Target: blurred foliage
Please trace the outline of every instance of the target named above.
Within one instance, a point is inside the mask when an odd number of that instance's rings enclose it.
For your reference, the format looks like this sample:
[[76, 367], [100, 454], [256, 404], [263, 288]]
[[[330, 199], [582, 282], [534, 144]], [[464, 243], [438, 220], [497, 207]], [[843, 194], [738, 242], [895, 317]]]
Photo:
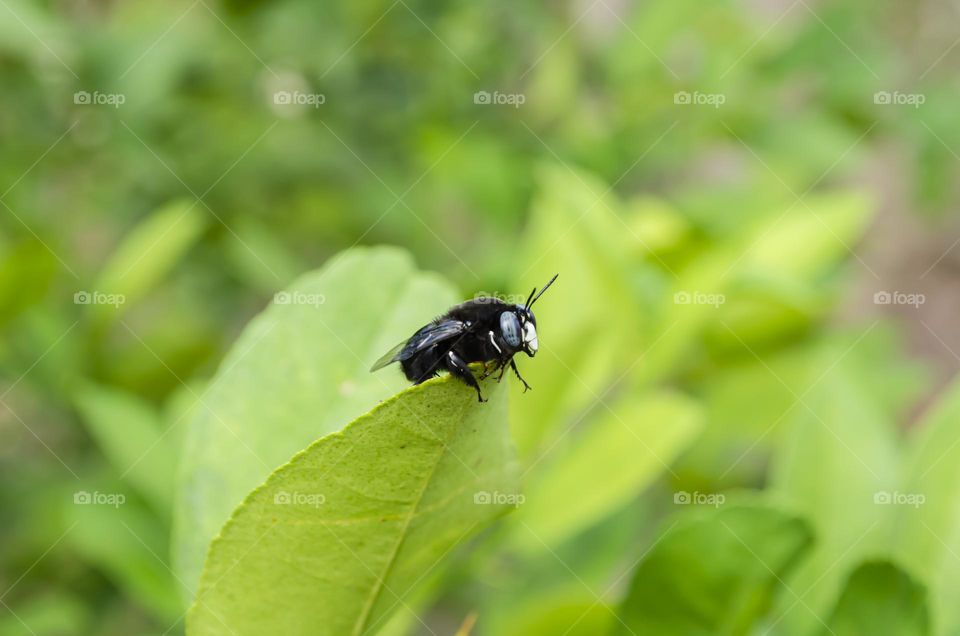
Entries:
[[[955, 497], [956, 388], [904, 441], [906, 416], [930, 388], [925, 368], [904, 358], [899, 331], [887, 322], [838, 324], [838, 307], [852, 295], [852, 271], [866, 266], [854, 252], [882, 201], [872, 169], [906, 190], [906, 206], [934, 219], [955, 207], [960, 128], [953, 125], [955, 34], [935, 3], [756, 3], [669, 1], [549, 4], [398, 2], [58, 3], [3, 0], [0, 11], [0, 347], [0, 511], [0, 634], [145, 634], [182, 631], [184, 583], [170, 572], [171, 507], [187, 424], [205, 410], [197, 401], [244, 324], [279, 290], [348, 246], [386, 243], [405, 247], [422, 268], [441, 272], [468, 297], [479, 290], [519, 295], [559, 270], [563, 276], [539, 304], [543, 349], [522, 370], [536, 391], [511, 397], [511, 421], [527, 484], [543, 504], [505, 520], [422, 592], [416, 610], [450, 634], [476, 609], [478, 634], [596, 633], [619, 626], [613, 613], [630, 594], [629, 575], [672, 522], [674, 493], [764, 489], [814, 528], [814, 544], [785, 580], [805, 601], [781, 591], [764, 617], [782, 633], [823, 628], [811, 611], [842, 633], [857, 633], [865, 598], [904, 607], [903, 622], [923, 634], [928, 621], [941, 633], [958, 628]], [[925, 506], [872, 507], [873, 490], [926, 494]], [[356, 414], [347, 410], [316, 433], [274, 440], [295, 450]], [[525, 97], [521, 106], [474, 103], [478, 91]], [[123, 496], [123, 505], [76, 506], [76, 494]], [[875, 103], [882, 92], [925, 96], [921, 106]], [[725, 97], [721, 106], [674, 103], [680, 92]], [[283, 93], [325, 96], [320, 105], [276, 103]], [[560, 461], [584, 474], [572, 489]], [[523, 523], [550, 538], [538, 549]], [[584, 504], [584, 515], [556, 508]]]

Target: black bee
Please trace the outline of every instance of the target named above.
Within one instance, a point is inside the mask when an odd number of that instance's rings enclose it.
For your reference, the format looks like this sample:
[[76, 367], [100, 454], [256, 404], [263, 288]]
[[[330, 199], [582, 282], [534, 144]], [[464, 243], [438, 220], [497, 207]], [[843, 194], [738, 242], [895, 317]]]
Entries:
[[513, 358], [520, 350], [532, 358], [538, 350], [536, 319], [530, 308], [556, 279], [556, 275], [538, 292], [535, 287], [524, 305], [509, 304], [497, 298], [481, 297], [458, 304], [413, 334], [409, 339], [390, 350], [373, 365], [371, 373], [393, 362], [400, 361], [405, 377], [415, 384], [420, 384], [446, 370], [477, 391], [479, 401], [484, 402], [478, 382], [467, 364], [474, 362], [484, 363], [483, 379], [500, 369], [499, 383], [508, 364], [524, 386], [524, 391], [531, 388], [520, 375]]

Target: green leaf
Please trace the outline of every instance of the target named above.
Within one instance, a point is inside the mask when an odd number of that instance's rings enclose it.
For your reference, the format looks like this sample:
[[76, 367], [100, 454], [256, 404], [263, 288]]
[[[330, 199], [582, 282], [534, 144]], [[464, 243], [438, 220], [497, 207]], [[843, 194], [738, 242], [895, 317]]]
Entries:
[[88, 602], [59, 590], [49, 590], [17, 604], [12, 603], [9, 599], [5, 602], [16, 614], [8, 612], [0, 618], [0, 636], [22, 636], [27, 633], [39, 636], [76, 633], [80, 631], [89, 631], [90, 615], [93, 611]]
[[[174, 621], [182, 612], [178, 591], [179, 586], [165, 560], [168, 546], [168, 538], [164, 524], [134, 497], [118, 488], [107, 486], [98, 490], [77, 492], [74, 497], [87, 493], [94, 498], [91, 504], [78, 504], [75, 499], [70, 502], [66, 515], [72, 527], [66, 539], [81, 556], [98, 567], [119, 586], [163, 621]], [[103, 496], [109, 497], [108, 503], [97, 503], [104, 500]]]
[[626, 395], [612, 404], [609, 411], [604, 408], [588, 429], [578, 435], [573, 435], [563, 452], [559, 451], [543, 469], [538, 471], [528, 487], [524, 505], [516, 519], [519, 524], [514, 533], [517, 543], [525, 549], [540, 551], [545, 544], [552, 547], [613, 513], [635, 497], [658, 476], [668, 470], [673, 459], [688, 446], [702, 427], [702, 415], [695, 402], [679, 394], [663, 391], [638, 396]]
[[109, 388], [85, 383], [75, 392], [74, 401], [88, 429], [121, 476], [126, 479], [164, 515], [169, 515], [172, 505], [177, 457], [176, 438], [164, 432], [162, 419], [152, 406], [132, 394]]
[[124, 296], [120, 309], [128, 306], [149, 292], [178, 262], [183, 255], [199, 238], [206, 225], [206, 221], [200, 205], [185, 201], [176, 201], [153, 213], [134, 228], [123, 240], [102, 270], [98, 280], [96, 292]]
[[484, 632], [501, 636], [592, 636], [607, 633], [615, 620], [613, 609], [591, 595], [583, 593], [583, 586], [578, 586], [579, 594], [569, 592], [560, 594], [538, 595], [532, 598], [522, 607], [509, 614], [509, 620], [501, 620], [495, 623], [495, 627]]
[[931, 633], [927, 604], [926, 589], [893, 563], [882, 561], [864, 563], [855, 570], [848, 579], [831, 617], [821, 632], [821, 636], [860, 636], [866, 634], [873, 636], [925, 636]]
[[899, 471], [899, 459], [894, 424], [862, 388], [859, 381], [849, 370], [849, 360], [840, 360], [844, 355], [855, 356], [850, 350], [828, 348], [821, 359], [828, 372], [819, 375], [813, 388], [798, 399], [774, 460], [771, 479], [773, 489], [810, 522], [817, 536], [817, 544], [810, 556], [787, 582], [804, 601], [798, 604], [794, 598], [784, 597], [781, 620], [791, 633], [809, 633], [816, 628], [841, 588], [843, 578], [853, 565], [869, 554], [875, 554], [887, 547], [884, 520], [892, 507], [877, 504], [878, 495], [895, 489]]
[[232, 223], [232, 232], [227, 239], [224, 251], [239, 278], [254, 289], [270, 291], [274, 291], [278, 279], [284, 281], [291, 280], [307, 267], [300, 267], [300, 260], [277, 235], [277, 228], [249, 217], [241, 217]]
[[704, 515], [692, 515], [667, 533], [644, 558], [635, 572], [628, 594], [620, 609], [621, 621], [614, 625], [614, 634], [699, 636], [736, 635], [747, 634], [771, 603], [779, 583], [812, 543], [812, 532], [801, 519], [772, 508], [755, 505], [738, 505], [716, 509]]
[[693, 447], [683, 454], [675, 470], [684, 479], [696, 484], [710, 484], [720, 488], [743, 486], [758, 482], [766, 473], [769, 454], [796, 405], [796, 387], [807, 387], [820, 370], [820, 358], [807, 349], [788, 350], [765, 354], [762, 360], [751, 357], [736, 360], [697, 380], [691, 389], [704, 405], [706, 426]]
[[960, 440], [960, 382], [955, 382], [917, 426], [917, 436], [910, 445], [903, 486], [898, 493], [891, 493], [891, 502], [896, 503], [893, 540], [897, 555], [903, 563], [907, 563], [930, 585], [932, 608], [936, 633], [955, 633], [960, 627], [960, 608], [956, 601], [960, 594], [960, 524], [956, 512], [960, 503]]
[[558, 280], [538, 302], [536, 311], [539, 316], [550, 316], [538, 322], [540, 349], [536, 363], [525, 365], [521, 372], [537, 390], [510, 404], [514, 435], [522, 454], [529, 455], [564, 418], [593, 402], [615, 377], [618, 361], [634, 362], [636, 349], [629, 344], [638, 340], [638, 315], [629, 285], [626, 247], [629, 230], [618, 217], [620, 205], [604, 183], [587, 174], [573, 173], [568, 168], [548, 166], [541, 170], [539, 188], [518, 260], [517, 270], [524, 278], [513, 283], [521, 299], [532, 287], [544, 285], [556, 272], [560, 274]]
[[27, 240], [13, 247], [0, 256], [0, 325], [5, 325], [15, 316], [42, 299], [49, 289], [51, 283], [57, 272], [57, 262], [47, 246], [40, 241], [31, 241]]
[[188, 616], [188, 633], [192, 636], [219, 634], [292, 634], [334, 635], [375, 633], [411, 593], [420, 579], [465, 537], [513, 507], [509, 502], [517, 494], [507, 422], [506, 388], [488, 380], [483, 389], [490, 402], [479, 404], [472, 389], [446, 376], [406, 390], [339, 431], [321, 439], [296, 456], [247, 497], [210, 548], [197, 599]]
[[743, 269], [763, 272], [777, 272], [805, 279], [811, 279], [850, 255], [852, 249], [862, 236], [872, 215], [872, 207], [869, 200], [861, 193], [849, 191], [810, 197], [806, 203], [794, 205], [781, 216], [775, 216], [772, 223], [763, 225], [748, 242], [750, 246], [743, 263]]
[[174, 561], [179, 576], [194, 590], [210, 542], [243, 498], [296, 452], [367, 411], [409, 384], [395, 365], [371, 375], [369, 368], [381, 355], [456, 301], [452, 288], [438, 276], [417, 272], [405, 252], [390, 248], [353, 249], [336, 256], [325, 268], [302, 277], [276, 298], [287, 303], [275, 302], [247, 326], [205, 393], [187, 432], [174, 528]]

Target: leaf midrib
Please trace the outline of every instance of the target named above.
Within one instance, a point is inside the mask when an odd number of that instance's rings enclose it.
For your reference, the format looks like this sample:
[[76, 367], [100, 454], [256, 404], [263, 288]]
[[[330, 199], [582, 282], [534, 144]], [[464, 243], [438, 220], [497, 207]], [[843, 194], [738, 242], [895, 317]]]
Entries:
[[433, 478], [444, 453], [448, 450], [448, 445], [457, 428], [462, 422], [469, 402], [465, 401], [454, 426], [453, 424], [446, 439], [441, 441], [439, 451], [408, 514], [392, 552], [381, 573], [375, 582], [352, 631], [352, 636], [360, 636], [367, 625], [368, 620], [374, 606], [385, 586], [386, 577], [396, 562], [400, 549], [407, 537], [409, 526], [417, 515], [417, 511], [428, 488]]

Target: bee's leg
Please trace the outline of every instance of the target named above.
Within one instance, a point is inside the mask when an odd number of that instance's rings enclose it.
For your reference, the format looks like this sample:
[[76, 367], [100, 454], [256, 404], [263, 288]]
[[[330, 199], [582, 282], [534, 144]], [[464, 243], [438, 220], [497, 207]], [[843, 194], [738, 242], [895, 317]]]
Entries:
[[517, 377], [524, 385], [524, 393], [528, 390], [532, 390], [532, 388], [521, 376], [513, 359], [510, 359], [510, 366]]
[[469, 367], [463, 359], [452, 350], [447, 353], [446, 366], [447, 370], [466, 384], [472, 387], [476, 390], [479, 402], [486, 402], [481, 393], [479, 384], [473, 375]]
[[493, 360], [495, 361], [488, 361], [484, 362], [484, 371], [480, 379], [485, 379], [498, 369], [499, 361]]
[[[498, 383], [502, 380], [504, 374], [506, 369], [506, 362], [500, 361], [498, 365], [500, 372], [496, 379]], [[512, 358], [510, 362], [512, 363]]]

